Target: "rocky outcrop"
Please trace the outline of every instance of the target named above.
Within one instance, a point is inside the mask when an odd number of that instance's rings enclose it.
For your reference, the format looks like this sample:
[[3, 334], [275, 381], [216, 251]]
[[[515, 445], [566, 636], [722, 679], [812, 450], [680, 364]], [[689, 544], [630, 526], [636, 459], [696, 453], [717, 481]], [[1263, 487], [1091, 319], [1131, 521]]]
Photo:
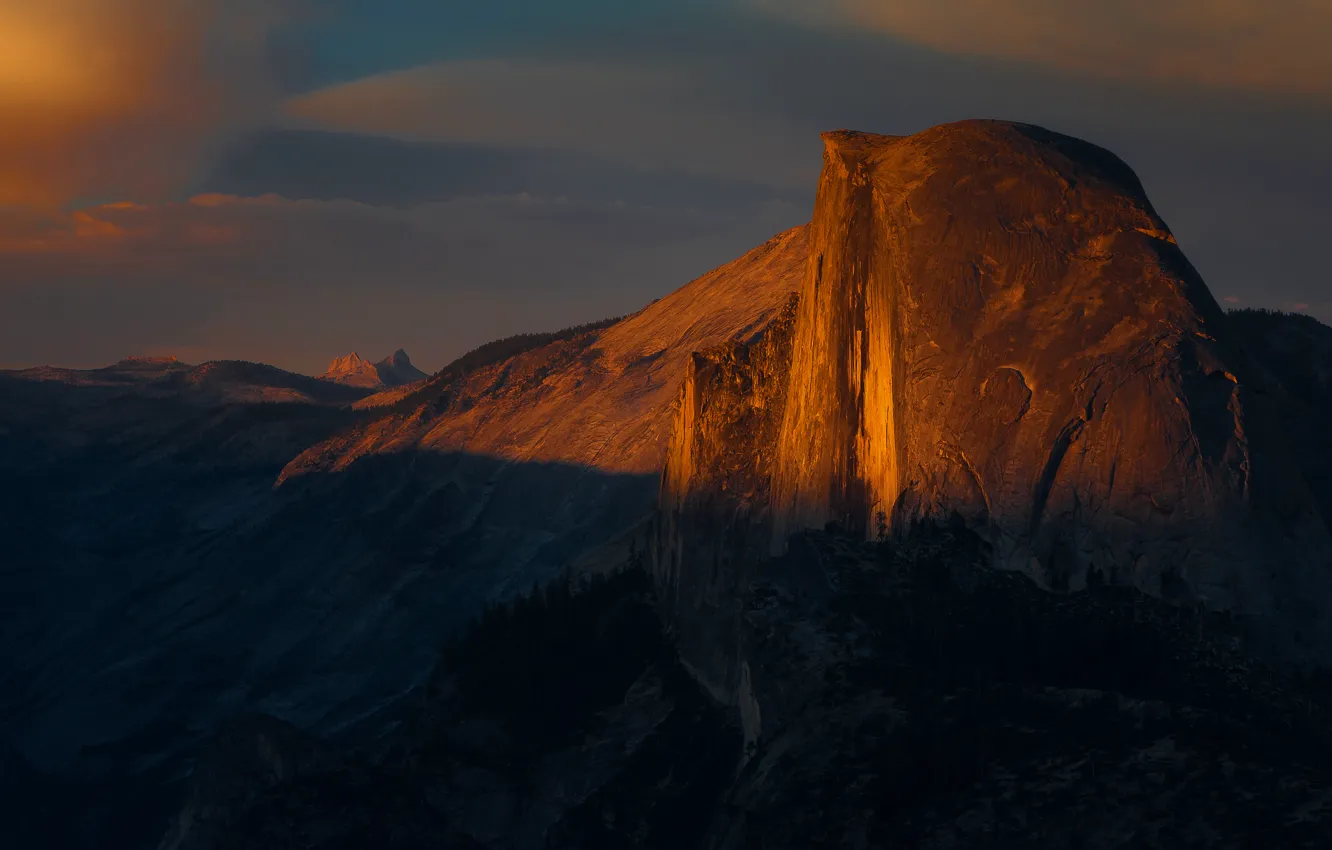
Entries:
[[[698, 476], [700, 433], [712, 434], [711, 466], [758, 469], [750, 474], [772, 482], [766, 501], [742, 509], [778, 553], [792, 532], [834, 524], [862, 538], [906, 535], [921, 520], [957, 514], [988, 543], [996, 565], [1025, 572], [1048, 589], [1077, 590], [1093, 580], [1132, 586], [1175, 602], [1243, 612], [1281, 647], [1332, 660], [1332, 542], [1294, 458], [1261, 396], [1266, 376], [1235, 342], [1223, 314], [1125, 163], [1098, 147], [1031, 126], [977, 120], [938, 127], [907, 138], [843, 132], [825, 134], [826, 151], [784, 388], [781, 421], [773, 448], [725, 437], [723, 424], [756, 416], [730, 387], [687, 387], [663, 486], [657, 568], [664, 588], [696, 609], [706, 601], [729, 546], [753, 546], [754, 530], [727, 533], [725, 543], [680, 562], [678, 554], [736, 514], [723, 476]], [[721, 666], [714, 681], [739, 699], [743, 669]], [[716, 499], [730, 500], [725, 511], [692, 510]]]
[[429, 376], [413, 364], [405, 350], [399, 348], [392, 354], [375, 364], [384, 383], [391, 387], [414, 383], [425, 379]]
[[355, 352], [348, 355], [335, 358], [321, 378], [327, 381], [368, 389], [380, 389], [393, 388], [424, 380], [428, 375], [416, 368], [405, 351], [399, 348], [391, 355], [376, 363], [369, 362]]
[[693, 354], [681, 387], [669, 451], [651, 535], [660, 596], [683, 626], [675, 635], [692, 673], [722, 702], [732, 702], [741, 687], [742, 670], [733, 662], [740, 656], [740, 608], [753, 559], [767, 548], [770, 521], [771, 478], [785, 406], [792, 338], [799, 299], [795, 296], [758, 338], [747, 343], [734, 342]]
[[381, 387], [382, 383], [378, 372], [370, 362], [360, 357], [358, 353], [354, 352], [348, 355], [338, 357], [331, 361], [325, 373], [320, 376], [322, 379], [339, 383], [370, 388]]
[[458, 372], [448, 368], [362, 429], [348, 433], [295, 459], [284, 473], [283, 481], [313, 471], [343, 471], [367, 454], [412, 449], [473, 452], [513, 461], [577, 464], [605, 472], [658, 475], [663, 465], [671, 430], [673, 403], [693, 352], [731, 341], [753, 339], [783, 308], [788, 297], [798, 286], [808, 248], [806, 227], [789, 231], [610, 326], [589, 331]]

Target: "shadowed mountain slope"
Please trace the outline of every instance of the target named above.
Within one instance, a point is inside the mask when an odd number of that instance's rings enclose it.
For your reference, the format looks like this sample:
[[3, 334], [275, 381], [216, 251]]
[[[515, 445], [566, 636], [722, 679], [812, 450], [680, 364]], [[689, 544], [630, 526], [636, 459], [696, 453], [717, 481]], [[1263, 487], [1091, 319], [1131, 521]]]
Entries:
[[[230, 715], [261, 710], [324, 737], [382, 731], [393, 703], [422, 682], [440, 641], [492, 601], [509, 599], [605, 545], [610, 563], [633, 545], [630, 531], [652, 511], [677, 385], [692, 349], [751, 334], [795, 289], [804, 255], [804, 229], [796, 229], [618, 324], [492, 346], [405, 395], [410, 414], [393, 407], [352, 409], [365, 390], [286, 373], [254, 364], [224, 363], [172, 370], [148, 391], [0, 377], [0, 551], [4, 551], [0, 731], [50, 787], [66, 789], [47, 812], [77, 825], [83, 847], [142, 847], [133, 836], [153, 833], [200, 741]], [[249, 405], [280, 385], [291, 389], [300, 402]]]
[[741, 615], [737, 634], [752, 661], [749, 691], [756, 713], [723, 713], [684, 669], [654, 613], [650, 579], [637, 567], [581, 587], [558, 583], [487, 615], [446, 648], [429, 684], [403, 708], [403, 722], [380, 740], [353, 748], [330, 747], [288, 726], [260, 718], [237, 723], [211, 745], [162, 850], [282, 850], [286, 848], [645, 848], [649, 850], [801, 850], [812, 847], [1049, 848], [1116, 850], [1324, 846], [1332, 807], [1332, 709], [1325, 684], [1288, 679], [1236, 649], [1235, 624], [1226, 617], [1181, 609], [1129, 589], [1096, 586], [1072, 595], [1045, 593], [1019, 574], [992, 570], [980, 539], [957, 526], [920, 528], [906, 543], [877, 545], [827, 533], [801, 533], [784, 556], [757, 563], [737, 598]]

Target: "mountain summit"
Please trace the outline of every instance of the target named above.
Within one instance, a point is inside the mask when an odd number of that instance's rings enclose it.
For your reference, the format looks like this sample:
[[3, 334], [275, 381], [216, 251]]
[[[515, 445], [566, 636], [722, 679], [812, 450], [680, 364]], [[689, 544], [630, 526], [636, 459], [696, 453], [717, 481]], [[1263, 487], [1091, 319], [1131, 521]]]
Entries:
[[368, 362], [356, 352], [334, 359], [321, 377], [326, 380], [351, 386], [376, 389], [397, 387], [424, 379], [428, 376], [412, 364], [407, 353], [401, 348], [377, 363]]
[[[791, 534], [832, 525], [862, 539], [906, 539], [919, 524], [957, 517], [990, 548], [993, 565], [1025, 573], [1042, 587], [1067, 593], [1098, 584], [1126, 586], [1171, 602], [1241, 613], [1275, 645], [1332, 661], [1332, 582], [1329, 534], [1271, 400], [1272, 384], [1161, 220], [1130, 167], [1105, 149], [1030, 125], [970, 120], [900, 137], [841, 131], [828, 133], [799, 307], [792, 319], [749, 348], [697, 354], [686, 380], [663, 484], [657, 565], [663, 598], [679, 600], [682, 617], [744, 589], [745, 560], [785, 551]], [[700, 634], [695, 663], [700, 668], [719, 656], [710, 645], [728, 623], [677, 625], [680, 634]], [[718, 689], [739, 689], [740, 669], [716, 670]]]
[[375, 365], [386, 385], [395, 386], [411, 383], [427, 378], [427, 374], [414, 366], [405, 350], [399, 348], [392, 354]]

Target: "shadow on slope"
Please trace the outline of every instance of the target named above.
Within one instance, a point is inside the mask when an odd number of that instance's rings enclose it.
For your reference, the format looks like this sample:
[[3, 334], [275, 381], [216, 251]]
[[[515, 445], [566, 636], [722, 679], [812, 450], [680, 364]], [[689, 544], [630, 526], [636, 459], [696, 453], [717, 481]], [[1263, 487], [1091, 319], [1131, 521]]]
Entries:
[[[624, 825], [642, 824], [636, 847], [694, 847], [706, 828], [714, 801], [728, 775], [740, 742], [719, 708], [708, 703], [677, 663], [652, 611], [646, 575], [638, 570], [572, 583], [563, 579], [520, 598], [511, 606], [493, 607], [462, 636], [448, 642], [428, 685], [409, 702], [403, 723], [384, 739], [352, 750], [333, 749], [262, 717], [242, 720], [208, 748], [187, 805], [163, 848], [389, 847], [394, 848], [518, 846], [622, 847]], [[617, 800], [608, 825], [602, 798]]]
[[1043, 592], [1024, 576], [987, 569], [980, 540], [961, 527], [925, 526], [904, 543], [873, 545], [824, 532], [798, 535], [788, 555], [761, 564], [733, 601], [743, 613], [738, 642], [749, 670], [749, 707], [724, 709], [709, 700], [677, 662], [673, 636], [694, 626], [678, 613], [663, 633], [654, 594], [638, 561], [611, 577], [572, 585], [562, 581], [486, 614], [445, 650], [427, 686], [403, 706], [402, 722], [378, 741], [350, 749], [327, 746], [267, 720], [247, 720], [212, 745], [168, 843], [172, 850], [304, 847], [727, 848], [1045, 846], [1095, 848], [1247, 847], [1258, 834], [1279, 846], [1319, 848], [1332, 815], [1332, 708], [1325, 685], [1287, 678], [1240, 652], [1228, 618], [1173, 607], [1129, 589], [1097, 586], [1068, 596]]
[[441, 640], [490, 605], [557, 576], [572, 560], [621, 534], [650, 511], [657, 481], [562, 464], [522, 464], [484, 456], [419, 451], [367, 456], [342, 473], [314, 473], [274, 490], [275, 476], [291, 456], [345, 424], [352, 412], [305, 405], [229, 406], [202, 411], [151, 399], [123, 399], [124, 414], [102, 411], [103, 425], [73, 445], [32, 428], [0, 458], [0, 471], [10, 485], [0, 495], [0, 551], [4, 551], [0, 739], [21, 751], [23, 768], [41, 779], [13, 781], [44, 792], [26, 811], [47, 813], [32, 835], [69, 835], [69, 845], [39, 841], [41, 847], [140, 848], [160, 834], [197, 748], [227, 717], [258, 710], [339, 741], [380, 732], [394, 720], [393, 705], [425, 679]]
[[1228, 311], [1226, 320], [1236, 332], [1234, 336], [1275, 378], [1282, 392], [1276, 394], [1276, 408], [1287, 437], [1296, 448], [1304, 477], [1318, 502], [1325, 523], [1332, 529], [1332, 453], [1325, 436], [1332, 417], [1332, 328], [1307, 315], [1258, 309]]

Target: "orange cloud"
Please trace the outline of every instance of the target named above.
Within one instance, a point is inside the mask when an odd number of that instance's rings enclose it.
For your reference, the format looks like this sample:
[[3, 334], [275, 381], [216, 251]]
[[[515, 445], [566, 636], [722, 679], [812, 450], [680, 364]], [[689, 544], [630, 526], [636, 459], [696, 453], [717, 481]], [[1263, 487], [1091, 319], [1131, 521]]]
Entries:
[[262, 39], [276, 17], [269, 9], [285, 7], [287, 0], [265, 4], [255, 0], [4, 0], [0, 10], [0, 205], [39, 205], [53, 208], [76, 198], [107, 196], [158, 198], [187, 180], [200, 154], [216, 133], [263, 117], [271, 100], [263, 75]]
[[758, 7], [813, 23], [846, 23], [891, 34], [947, 52], [1039, 63], [1116, 78], [1160, 81], [1318, 96], [1332, 95], [1332, 51], [1327, 48], [1327, 34], [1332, 31], [1332, 3], [1322, 0], [1002, 0], [793, 0], [752, 0]]
[[187, 202], [152, 205], [118, 202], [83, 209], [70, 213], [13, 210], [0, 218], [0, 257], [48, 255], [101, 262], [151, 263], [165, 252], [175, 252], [182, 248], [216, 246], [234, 243], [242, 237], [242, 226], [227, 218], [226, 208], [244, 205], [263, 205], [273, 203], [269, 198], [251, 199], [217, 195], [195, 197]]

